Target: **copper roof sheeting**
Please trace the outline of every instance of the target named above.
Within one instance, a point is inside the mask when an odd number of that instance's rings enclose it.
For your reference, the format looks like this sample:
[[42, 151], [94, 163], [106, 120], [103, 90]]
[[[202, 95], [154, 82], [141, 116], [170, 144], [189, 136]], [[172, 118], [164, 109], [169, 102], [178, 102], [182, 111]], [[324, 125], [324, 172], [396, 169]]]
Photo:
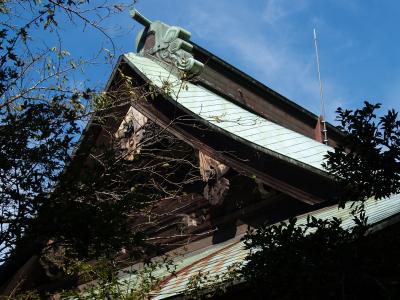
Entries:
[[127, 61], [140, 71], [144, 75], [156, 86], [167, 91], [170, 96], [186, 109], [192, 113], [200, 117], [211, 125], [238, 139], [243, 139], [263, 151], [267, 151], [273, 153], [277, 156], [283, 156], [288, 159], [298, 163], [307, 165], [319, 171], [324, 171], [322, 164], [324, 157], [328, 150], [332, 150], [332, 148], [312, 139], [263, 118], [200, 86], [187, 82], [183, 82], [177, 77], [157, 63], [150, 59], [133, 53], [129, 53], [124, 55]]
[[[150, 299], [163, 299], [179, 295], [185, 292], [189, 282], [192, 277], [200, 273], [209, 276], [214, 279], [218, 276], [222, 276], [229, 268], [235, 264], [243, 264], [248, 251], [244, 249], [244, 245], [239, 236], [229, 241], [204, 248], [193, 253], [189, 253], [176, 259], [177, 270], [175, 275], [169, 274], [165, 269], [157, 274], [162, 279], [159, 289], [150, 294]], [[390, 218], [400, 213], [400, 195], [398, 194], [391, 197], [379, 200], [370, 199], [365, 202], [366, 215], [368, 216], [368, 223], [372, 225]], [[301, 215], [297, 217], [299, 226], [305, 224], [308, 216], [312, 216], [323, 219], [329, 219], [335, 217], [342, 220], [342, 227], [349, 229], [354, 226], [353, 218], [351, 214], [351, 203], [348, 203], [344, 209], [339, 209], [337, 205], [332, 206], [320, 209], [308, 214]], [[134, 282], [134, 280], [129, 280], [126, 282]]]
[[159, 290], [152, 293], [151, 295], [151, 299], [163, 299], [184, 293], [191, 278], [198, 273], [206, 275], [211, 280], [215, 279], [216, 276], [226, 273], [229, 267], [236, 263], [242, 263], [247, 255], [247, 251], [243, 247], [243, 243], [237, 240], [235, 241], [226, 243], [222, 245], [212, 246], [198, 254], [187, 258], [187, 259], [193, 263], [179, 269], [176, 273], [176, 275], [169, 275], [161, 282], [161, 286]]

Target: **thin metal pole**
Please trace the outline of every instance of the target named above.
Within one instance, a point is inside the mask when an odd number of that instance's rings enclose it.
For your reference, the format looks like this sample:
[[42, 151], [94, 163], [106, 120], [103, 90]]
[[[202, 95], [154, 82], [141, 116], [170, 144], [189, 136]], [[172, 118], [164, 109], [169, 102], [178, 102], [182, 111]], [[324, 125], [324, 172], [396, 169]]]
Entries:
[[316, 55], [317, 67], [318, 77], [320, 89], [320, 94], [321, 114], [322, 118], [321, 122], [323, 126], [323, 130], [322, 130], [324, 137], [323, 143], [328, 144], [328, 140], [327, 133], [325, 117], [325, 107], [323, 93], [323, 87], [321, 77], [320, 68], [319, 55], [317, 41], [317, 36], [315, 28], [313, 30], [314, 36], [314, 40]]

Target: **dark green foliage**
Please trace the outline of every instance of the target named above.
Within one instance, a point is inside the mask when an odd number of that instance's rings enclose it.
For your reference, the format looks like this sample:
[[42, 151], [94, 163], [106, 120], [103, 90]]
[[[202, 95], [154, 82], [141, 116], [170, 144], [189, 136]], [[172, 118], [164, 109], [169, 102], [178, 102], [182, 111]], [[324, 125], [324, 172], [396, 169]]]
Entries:
[[398, 113], [393, 110], [389, 110], [386, 115], [378, 118], [375, 111], [380, 108], [381, 104], [372, 104], [365, 102], [363, 108], [354, 110], [345, 110], [341, 108], [337, 108], [337, 120], [340, 124], [339, 128], [345, 135], [345, 137], [340, 145], [336, 148], [334, 152], [329, 152], [326, 158], [325, 168], [337, 178], [340, 187], [343, 191], [341, 198], [341, 204], [347, 201], [365, 200], [372, 197], [379, 199], [387, 197], [391, 194], [400, 192], [400, 122], [398, 119]]
[[[31, 1], [2, 1], [0, 8], [0, 199], [0, 264], [8, 261], [16, 246], [20, 248], [17, 252], [40, 253], [40, 249], [48, 242], [48, 238], [58, 238], [57, 234], [64, 236], [47, 218], [50, 214], [49, 195], [59, 178], [60, 173], [69, 162], [72, 149], [80, 134], [82, 125], [86, 123], [92, 112], [87, 108], [95, 92], [93, 88], [87, 88], [81, 82], [76, 89], [74, 82], [77, 69], [87, 64], [85, 60], [74, 61], [69, 52], [63, 49], [61, 36], [58, 32], [58, 18], [75, 26], [90, 26], [96, 20], [98, 26], [103, 17], [113, 12], [113, 4], [102, 3], [89, 6], [89, 1], [53, 0]], [[110, 231], [113, 228], [105, 224], [111, 216], [118, 215], [115, 210], [125, 209], [126, 201], [120, 201], [119, 206], [103, 203], [101, 207], [83, 207], [83, 211], [92, 215], [89, 220]], [[70, 218], [78, 217], [79, 201], [62, 203], [60, 199], [54, 202], [59, 208], [71, 214]], [[73, 223], [67, 216], [60, 213], [59, 218], [64, 225]], [[15, 253], [13, 257], [20, 256], [23, 263], [29, 257]], [[77, 222], [83, 226], [83, 218], [80, 214]], [[42, 222], [52, 227], [45, 228], [38, 223]], [[65, 196], [78, 191], [76, 189], [70, 192], [65, 191]], [[56, 47], [46, 46], [55, 41]], [[45, 216], [38, 219], [39, 211]], [[48, 39], [43, 44], [43, 35]], [[76, 229], [68, 234], [77, 234]], [[54, 228], [53, 234], [48, 233]]]
[[24, 102], [20, 111], [9, 113], [5, 111], [0, 111], [0, 188], [1, 192], [0, 205], [2, 211], [1, 220], [2, 228], [0, 238], [1, 250], [4, 254], [7, 249], [12, 249], [21, 238], [25, 231], [30, 225], [37, 212], [53, 185], [69, 156], [68, 152], [73, 138], [79, 131], [73, 117], [74, 111], [62, 106], [58, 103], [40, 103]]
[[[62, 71], [62, 57], [55, 55], [48, 49], [42, 49], [36, 52], [30, 48], [30, 43], [33, 39], [29, 35], [31, 31], [38, 29], [45, 20], [55, 24], [53, 7], [67, 3], [61, 0], [54, 3], [50, 1], [28, 1], [18, 4], [5, 1], [1, 6], [0, 37], [0, 207], [1, 212], [0, 223], [0, 263], [8, 259], [10, 253], [23, 237], [56, 181], [58, 175], [68, 161], [73, 141], [79, 133], [78, 119], [82, 112], [70, 103], [70, 94], [67, 89], [68, 77], [59, 75]], [[32, 15], [22, 9], [17, 10], [24, 5], [31, 8]], [[48, 66], [42, 69], [45, 60]], [[17, 18], [23, 14], [27, 18]], [[53, 66], [58, 63], [58, 70]]]
[[[396, 225], [375, 233], [366, 236], [362, 235], [363, 230], [359, 227], [352, 231], [346, 231], [340, 227], [340, 222], [336, 220], [323, 221], [313, 219], [307, 226], [300, 228], [295, 224], [295, 220], [277, 225], [260, 229], [246, 236], [245, 240], [247, 245], [259, 249], [248, 256], [248, 263], [241, 271], [253, 292], [252, 297], [256, 299], [397, 299], [400, 295], [400, 258], [398, 254], [400, 247], [399, 231], [400, 226]], [[316, 230], [315, 233], [304, 235], [305, 230]]]
[[[351, 230], [344, 230], [339, 219], [323, 220], [312, 218], [304, 225], [299, 226], [294, 218], [286, 223], [270, 226], [266, 225], [247, 234], [244, 239], [247, 248], [252, 250], [241, 272], [254, 293], [254, 297], [261, 299], [390, 299], [399, 295], [399, 281], [400, 273], [398, 269], [400, 262], [398, 255], [392, 255], [400, 250], [400, 244], [397, 238], [391, 238], [390, 234], [378, 232], [369, 236], [364, 235], [368, 229], [362, 202], [371, 197], [378, 199], [400, 192], [399, 169], [400, 141], [400, 123], [397, 119], [397, 112], [390, 110], [384, 117], [377, 118], [375, 111], [381, 106], [365, 102], [364, 107], [355, 111], [338, 109], [339, 128], [346, 136], [334, 152], [328, 152], [325, 168], [335, 176], [342, 191], [340, 201], [341, 207], [345, 206], [347, 201], [357, 201], [353, 208], [355, 227]], [[395, 279], [394, 283], [387, 278]], [[384, 260], [387, 253], [388, 261]]]
[[358, 268], [354, 264], [357, 260], [356, 241], [360, 240], [360, 231], [355, 232], [345, 230], [340, 227], [341, 222], [337, 219], [323, 220], [311, 218], [305, 226], [297, 226], [296, 219], [292, 219], [287, 223], [265, 227], [249, 233], [245, 238], [245, 243], [248, 249], [252, 249], [251, 253], [247, 258], [247, 263], [242, 271], [245, 277], [255, 289], [255, 294], [261, 298], [270, 299], [335, 299], [342, 294], [343, 281], [346, 277], [351, 278]]

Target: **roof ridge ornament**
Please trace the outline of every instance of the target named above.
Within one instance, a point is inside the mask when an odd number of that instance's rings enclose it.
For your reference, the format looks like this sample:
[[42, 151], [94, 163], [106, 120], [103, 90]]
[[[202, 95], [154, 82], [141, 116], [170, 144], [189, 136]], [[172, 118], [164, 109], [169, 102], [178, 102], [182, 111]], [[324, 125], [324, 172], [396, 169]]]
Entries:
[[[205, 66], [193, 57], [192, 53], [193, 45], [189, 41], [191, 34], [189, 31], [177, 26], [170, 26], [159, 21], [151, 21], [139, 13], [135, 8], [130, 11], [132, 18], [145, 27], [137, 34], [136, 41], [137, 52], [143, 54], [148, 53], [160, 59], [169, 65], [173, 65], [183, 71], [195, 75], [199, 74]], [[151, 48], [145, 48], [144, 45], [146, 39], [149, 34], [154, 34], [155, 39], [154, 44]]]

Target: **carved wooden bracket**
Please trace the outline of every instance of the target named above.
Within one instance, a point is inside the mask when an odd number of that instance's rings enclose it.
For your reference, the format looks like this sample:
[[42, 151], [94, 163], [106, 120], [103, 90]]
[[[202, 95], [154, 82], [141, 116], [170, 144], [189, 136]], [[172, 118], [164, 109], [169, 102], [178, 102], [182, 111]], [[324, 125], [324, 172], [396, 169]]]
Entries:
[[203, 181], [207, 183], [203, 190], [203, 194], [206, 199], [213, 205], [218, 205], [222, 204], [230, 185], [229, 180], [224, 177], [223, 176], [229, 171], [229, 167], [199, 151], [199, 157], [200, 173], [202, 177]]
[[124, 119], [121, 123], [115, 135], [115, 136], [119, 141], [121, 149], [125, 152], [125, 159], [129, 160], [133, 160], [136, 154], [139, 154], [141, 150], [141, 146], [140, 143], [144, 135], [145, 131], [145, 126], [148, 121], [147, 117], [142, 114], [138, 111], [131, 106]]

